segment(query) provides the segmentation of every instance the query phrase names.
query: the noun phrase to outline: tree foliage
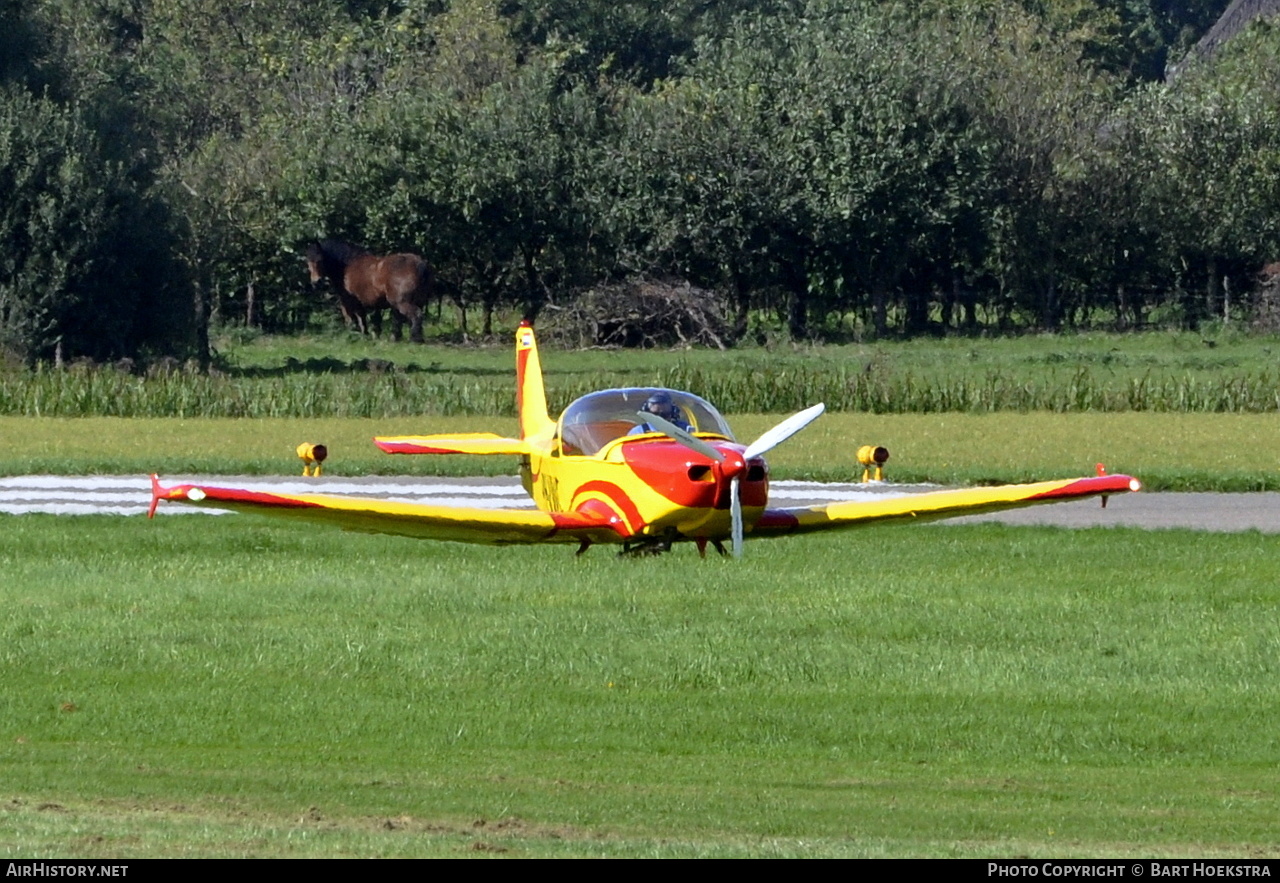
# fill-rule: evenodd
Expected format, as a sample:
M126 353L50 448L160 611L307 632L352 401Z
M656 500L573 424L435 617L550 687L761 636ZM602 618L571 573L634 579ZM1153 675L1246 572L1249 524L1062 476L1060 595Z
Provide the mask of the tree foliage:
M464 331L490 332L494 310L569 306L580 293L628 278L681 279L719 294L731 305L733 338L767 314L799 338L850 326L880 335L993 325L1055 328L1104 318L1125 327L1161 317L1189 324L1229 314L1261 262L1276 258L1280 168L1275 29L1259 24L1167 85L1160 76L1210 26L1226 0L926 0L736 0L730 3L619 4L588 0L5 0L0 6L3 209L0 311L7 346L28 357L131 354L167 335L171 349L207 352L207 340L184 329L234 321L292 330L333 309L306 285L299 252L310 239L338 235L378 251L417 251L434 263Z
M25 360L80 356L106 358L135 355L144 348L184 350L189 329L184 301L185 281L169 256L174 232L166 205L146 192L145 165L133 151L139 142L129 120L112 113L118 106L109 90L72 89L76 71L57 68L54 47L22 12L21 4L8 4L3 25L18 50L1 64L7 79L0 82L0 195L0 349Z

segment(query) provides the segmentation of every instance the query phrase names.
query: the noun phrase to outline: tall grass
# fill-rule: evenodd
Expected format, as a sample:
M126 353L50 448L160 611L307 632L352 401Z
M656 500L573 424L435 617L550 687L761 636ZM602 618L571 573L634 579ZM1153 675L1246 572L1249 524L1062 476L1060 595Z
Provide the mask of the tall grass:
M765 353L712 366L680 359L668 367L628 373L602 370L547 376L548 394L555 407L593 390L622 385L658 385L695 391L729 413L776 413L793 411L822 400L830 410L875 413L988 413L1006 411L1093 412L1259 413L1280 411L1280 376L1271 372L1159 374L1152 372L1118 378L1086 367L1030 375L1005 368L978 374L879 370L876 366L783 364L775 368ZM0 416L25 416L381 418L416 415L445 416L514 415L512 376L419 370L283 372L273 376L179 371L139 377L103 366L74 369L0 373Z
M461 380L455 375L406 374L296 373L272 377L213 374L183 371L140 377L106 368L89 368L70 371L44 370L0 376L0 415L73 417L96 416L133 417L356 417L390 417L407 415L504 414L513 410L513 395L510 377L505 383Z
M795 410L811 402L824 401L831 410L877 413L914 413L1027 411L1074 412L1096 411L1109 412L1140 411L1169 412L1258 413L1280 410L1280 378L1267 373L1207 378L1192 375L1155 377L1150 373L1116 382L1082 367L1065 374L1052 373L1043 379L1026 379L1009 372L991 371L981 376L929 376L910 373L899 375L843 366L824 368L787 368L777 372L721 373L679 364L664 375L664 385L698 391L730 412L777 412Z

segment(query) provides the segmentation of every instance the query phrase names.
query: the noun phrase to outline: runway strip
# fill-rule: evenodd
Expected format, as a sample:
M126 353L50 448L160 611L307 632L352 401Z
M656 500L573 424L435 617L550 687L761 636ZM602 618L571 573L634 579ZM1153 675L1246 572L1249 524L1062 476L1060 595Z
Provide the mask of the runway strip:
M1225 532L1253 530L1280 534L1280 493L1228 494L1198 493L1137 493L1112 497L1104 510L1097 499L1040 506L987 515L958 518L942 524L993 522L1071 527L1130 526L1149 528L1180 528ZM193 483L280 493L319 493L482 508L534 508L516 478L325 477L314 479L251 476L181 476L163 480L165 484ZM96 514L145 515L150 502L150 482L145 476L21 476L0 478L0 513L76 515ZM840 500L872 499L938 489L934 486L819 483L800 481L776 481L771 484L770 503L783 506L805 506ZM159 515L217 514L221 511L164 503L158 509Z
M286 494L316 493L463 507L533 509L534 505L515 477L487 478L323 477L315 479L232 476L185 476L164 480L165 484L190 483ZM46 513L59 514L145 514L150 503L150 483L146 477L114 476L63 477L57 476L23 476L0 479L0 512L12 514ZM893 496L929 488L883 485L869 491L864 485L795 482L774 482L770 499L783 505L807 505L820 502ZM166 504L157 509L161 514L226 514L225 510L202 509Z

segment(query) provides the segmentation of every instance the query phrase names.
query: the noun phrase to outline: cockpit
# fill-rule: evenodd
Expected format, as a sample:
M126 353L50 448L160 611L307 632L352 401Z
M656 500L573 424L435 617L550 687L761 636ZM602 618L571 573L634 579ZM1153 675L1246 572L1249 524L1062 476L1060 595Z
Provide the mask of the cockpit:
M638 427L644 432L643 422L638 415L652 399L659 399L670 403L672 422L687 425L693 433L734 440L728 424L716 409L702 398L686 392L657 388L628 388L599 391L580 398L569 405L562 414L557 430L558 442L555 448L567 455L594 455L611 442L635 433Z

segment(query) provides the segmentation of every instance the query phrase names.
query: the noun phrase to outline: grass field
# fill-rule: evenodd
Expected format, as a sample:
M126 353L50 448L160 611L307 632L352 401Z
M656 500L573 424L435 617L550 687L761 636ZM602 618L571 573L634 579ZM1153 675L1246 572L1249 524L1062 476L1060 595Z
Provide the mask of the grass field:
M1280 488L1280 414L1038 413L903 415L828 414L768 455L774 477L848 481L861 475L853 459L858 444L875 443L891 449L887 477L898 482L930 481L948 485L1020 481L1091 474L1095 462L1103 462L1113 471L1138 475L1151 490L1255 491ZM289 474L302 471L293 451L301 441L324 442L331 452L325 471L333 475L396 474L515 474L515 457L387 456L370 443L373 435L486 430L515 433L514 419L481 417L366 419L207 419L27 418L0 417L0 475L44 473L69 474L144 474L154 471L170 476L213 473ZM740 440L751 441L780 418L776 415L735 415L731 422Z
M1280 338L1219 329L1212 333L1070 334L990 338L934 338L841 345L786 344L764 347L746 345L734 350L567 351L544 346L543 361L553 411L592 389L653 384L697 391L728 413L792 412L822 400L832 409L880 413L1050 411L1275 412L1280 410ZM255 338L222 342L226 367L234 376L286 377L335 371L358 376L371 358L379 366L395 366L401 377L446 383L420 413L505 413L510 404L511 334L503 332L487 346L417 348L350 338Z
M789 413L823 400L830 410L868 413L1125 412L1198 413L1275 413L1280 410L1280 374L1275 365L1277 338L1152 333L1137 335L1076 335L991 339L958 338L859 345L750 347L727 351L558 351L550 347L543 353L549 399L555 411L586 392L607 387L656 385L696 391L728 413ZM513 415L511 338L505 334L493 345L478 347L396 345L337 337L226 341L213 374L176 370L135 374L108 366L73 366L65 370L0 370L0 415L56 417L178 417L400 418L414 416Z
M688 550L651 561L542 548L497 550L283 528L247 518L145 519L0 516L0 854L8 856L840 856L1277 856L1278 789L1280 537L937 525L750 544L743 562L700 560Z
M935 525L749 543L744 561L700 560L687 548L659 559L621 560L601 549L575 560L566 548L493 549L306 530L246 517L144 519L0 515L0 854L8 857L279 856L688 856L1279 857L1280 536ZM298 473L297 442L326 442L331 475L512 473L511 458L386 457L368 442L373 434L515 429L511 418L422 413L413 398L386 397L398 377L434 379L466 409L511 398L510 346L485 349L251 340L228 354L232 379L281 388L280 408L324 409L334 390L361 416L201 418L0 416L0 473ZM1154 397L1138 408L829 414L769 455L775 477L851 480L858 443L890 447L889 479L961 484L1089 474L1095 461L1141 477L1149 489L1260 490L1280 485L1280 416L1274 407L1163 408ZM546 354L553 396L584 386L671 381L748 401L762 366L798 381L769 393L808 400L842 363L883 374L926 403L970 370L1001 385L1088 395L1167 375L1179 379L1159 396L1209 390L1264 404L1272 371L1268 340L1179 336L1118 341L1107 336L675 355ZM23 381L0 390L0 413L25 414L14 396L62 394L69 413L91 413L132 393L104 373L69 372L43 390ZM165 408L252 402L169 378L151 387L121 376ZM745 442L778 420L778 414L737 413L730 422ZM368 357L397 362L370 372Z
M891 479L954 484L1015 481L1091 472L1095 462L1138 475L1153 489L1241 491L1275 489L1280 482L1280 374L1274 367L1280 340L1224 331L1211 336L1185 333L1060 335L997 339L950 338L860 345L752 347L727 352L693 351L564 352L548 346L543 359L553 413L582 392L612 386L656 384L696 390L731 415L740 438L748 441L783 414L825 400L828 416L770 456L777 477L840 480L855 474L851 453L862 443L884 444L892 450ZM385 457L368 444L372 435L485 430L514 433L513 359L508 334L485 346L418 346L337 336L311 338L229 337L221 341L220 372L207 376L180 371L143 378L106 367L0 373L0 475L39 472L288 473L296 468L291 453L299 441L324 441L334 455L329 467L336 474L502 474L515 470L510 459Z
M791 368L853 363L862 368L893 370L924 376L945 372L1014 373L1024 380L1085 367L1117 376L1138 377L1147 372L1209 376L1218 371L1245 374L1275 373L1280 338L1222 330L1215 333L1174 332L1049 334L1002 337L921 338L856 344L783 344L759 347L748 343L734 350L564 350L549 342L542 342L544 367L550 375L612 373L625 386L633 373L655 374L680 361L695 370L717 372L723 365L752 370L764 365ZM223 338L216 344L227 368L232 371L274 373L322 367L341 368L363 359L376 359L414 370L491 376L511 371L513 334L505 330L487 343L468 346L432 345L418 347L349 335L323 336Z

